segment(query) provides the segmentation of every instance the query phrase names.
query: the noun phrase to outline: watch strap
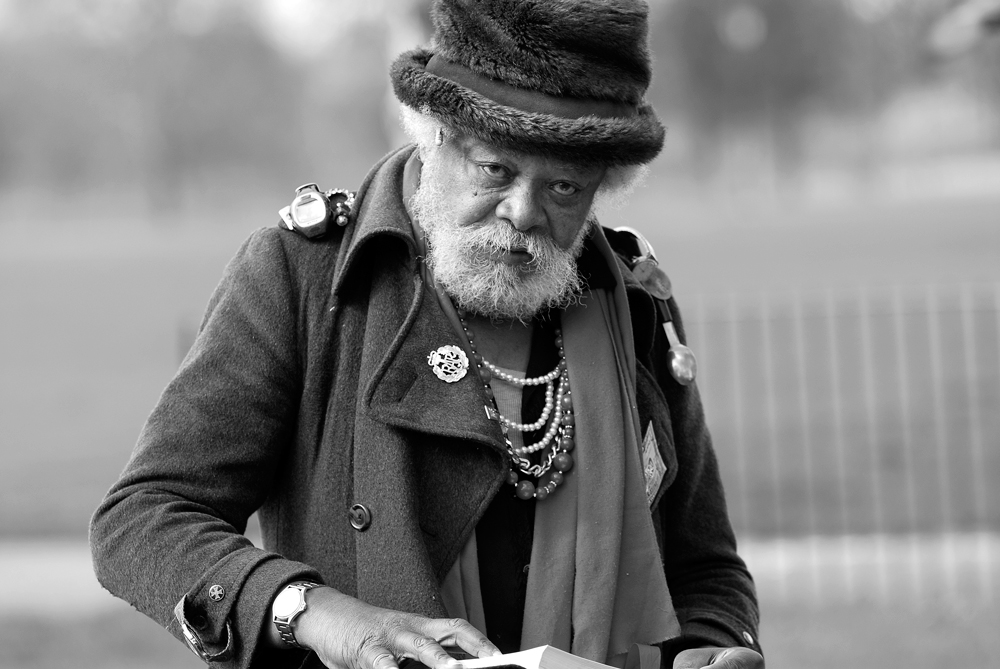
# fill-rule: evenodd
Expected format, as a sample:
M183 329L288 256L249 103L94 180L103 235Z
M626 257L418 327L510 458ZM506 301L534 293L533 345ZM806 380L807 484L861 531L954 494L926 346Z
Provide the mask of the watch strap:
M284 589L294 588L298 590L300 594L300 603L293 612L286 616L272 615L272 621L283 642L292 647L300 649L305 649L296 639L292 626L296 618L306 610L307 606L305 600L305 592L321 585L314 582L299 581L287 584Z

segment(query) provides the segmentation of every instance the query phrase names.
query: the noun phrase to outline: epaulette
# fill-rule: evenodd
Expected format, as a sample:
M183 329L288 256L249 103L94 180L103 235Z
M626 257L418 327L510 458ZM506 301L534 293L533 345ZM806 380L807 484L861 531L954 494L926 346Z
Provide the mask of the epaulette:
M672 294L671 283L665 272L661 269L653 247L643 235L633 228L623 226L614 229L616 240L611 244L618 252L633 274L657 305L661 323L669 344L668 354L671 374L680 385L687 385L693 382L697 373L697 362L692 350L681 342L674 325L668 302Z
M292 203L278 211L282 226L311 239L319 238L327 234L334 226L343 227L349 224L355 200L356 193L342 189L333 189L322 192L314 182L298 187Z

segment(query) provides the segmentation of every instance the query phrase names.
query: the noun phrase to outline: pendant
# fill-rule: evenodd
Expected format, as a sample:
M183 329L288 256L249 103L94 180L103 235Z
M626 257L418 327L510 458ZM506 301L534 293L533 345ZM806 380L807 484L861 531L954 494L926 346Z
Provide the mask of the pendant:
M697 361L691 349L681 343L672 321L663 322L663 327L669 343L668 358L670 365L670 373L680 385L686 386L693 382L697 374Z
M467 355L460 347L453 345L444 345L429 354L427 361L438 378L448 383L454 383L465 377L469 366L469 361Z

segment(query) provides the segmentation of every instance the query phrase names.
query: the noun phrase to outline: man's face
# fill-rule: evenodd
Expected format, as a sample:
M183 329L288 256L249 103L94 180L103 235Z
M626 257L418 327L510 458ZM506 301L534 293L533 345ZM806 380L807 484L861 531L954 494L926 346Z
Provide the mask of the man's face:
M424 158L421 183L412 203L418 222L428 235L428 260L438 280L461 307L494 318L528 320L542 308L563 306L581 291L574 264L590 226L589 216L595 193L604 176L604 167L582 167L540 156L510 153L469 138L459 138L445 144Z

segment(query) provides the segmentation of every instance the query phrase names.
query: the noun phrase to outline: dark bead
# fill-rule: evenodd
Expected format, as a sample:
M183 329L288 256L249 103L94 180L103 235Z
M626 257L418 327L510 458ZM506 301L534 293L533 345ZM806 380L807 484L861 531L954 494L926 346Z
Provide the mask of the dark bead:
M575 447L575 440L571 437L563 437L561 440L560 438L559 447L561 451L568 452L572 451Z
M535 495L535 486L531 481L523 480L516 484L516 496L520 499L525 500L529 500Z
M473 358L477 365L482 365L483 361L483 359L482 355L477 352L473 352Z
M487 398L491 400L494 398L494 394L491 387L489 385L485 385L487 386L484 386L484 391Z
M572 403L572 399L570 395L564 395L561 400L561 406L564 411L568 411L572 409L573 404Z
M517 485L519 478L517 472L512 470L508 471L506 481L509 485Z
M557 335L554 340L557 347L562 348L564 343L563 339L561 335Z
M544 500L548 496L550 491L546 486L544 486L537 489L534 494L535 498L539 500Z
M489 383L492 377L492 373L490 369L484 366L479 366L479 373L481 378L484 383Z
M556 486L560 484L564 481L564 477L563 473L557 470L550 473L550 479L551 485Z
M570 471L572 468L574 463L571 455L567 453L558 453L553 460L553 466L559 471L564 473Z
M561 372L565 372L567 368L567 364L565 360L560 360L559 364L559 368Z
M562 429L562 435L565 437L574 437L575 433L575 429L572 427L564 426Z
M561 421L562 425L571 428L575 426L575 419L572 413L562 415Z

